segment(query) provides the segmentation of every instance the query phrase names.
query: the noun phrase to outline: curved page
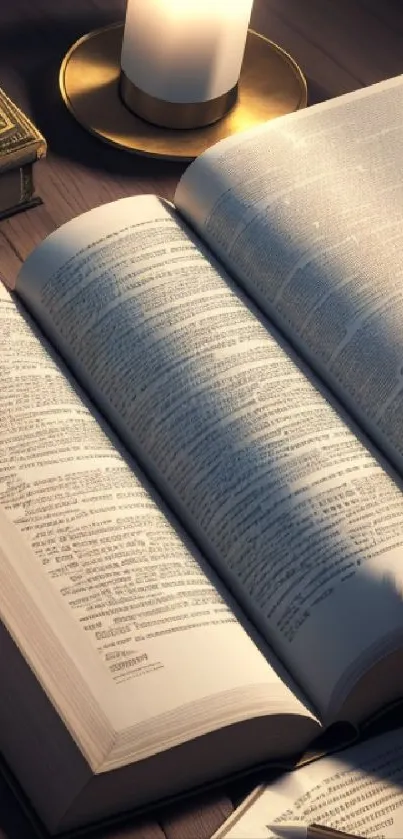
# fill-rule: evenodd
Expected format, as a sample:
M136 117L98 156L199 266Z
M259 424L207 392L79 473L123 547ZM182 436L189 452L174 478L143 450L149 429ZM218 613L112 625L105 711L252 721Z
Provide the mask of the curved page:
M91 211L54 234L26 261L16 288L93 397L147 469L269 641L325 717L334 714L359 676L375 661L403 643L402 568L403 501L398 488L311 383L230 282L204 255L170 210L153 197L123 200ZM388 697L385 682L372 698L376 707Z
M84 396L69 382L5 290L0 285L0 597L1 617L92 768L98 771L144 757L230 723L255 716L290 713L311 716L260 653L220 595L204 561L133 462L128 461L117 441L106 432L101 416L94 417ZM301 739L312 737L312 728L301 723Z
M401 257L403 244L403 186L400 174L403 162L403 80L400 76L274 121L217 144L188 168L175 194L176 205L262 308L293 342L403 474L403 440L401 419L403 410L403 270Z

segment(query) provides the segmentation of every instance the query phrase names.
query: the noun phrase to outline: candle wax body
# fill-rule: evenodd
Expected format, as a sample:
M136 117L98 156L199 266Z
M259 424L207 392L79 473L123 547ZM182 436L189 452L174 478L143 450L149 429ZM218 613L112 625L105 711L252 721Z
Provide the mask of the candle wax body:
M121 61L122 70L133 84L151 96L171 102L182 103L205 102L225 94L235 86L239 78L253 0L128 0Z

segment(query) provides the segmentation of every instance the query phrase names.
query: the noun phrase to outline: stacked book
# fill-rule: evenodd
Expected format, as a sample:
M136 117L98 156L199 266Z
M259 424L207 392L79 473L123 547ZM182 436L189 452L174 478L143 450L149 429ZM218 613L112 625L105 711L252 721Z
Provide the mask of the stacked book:
M33 165L36 160L46 154L46 141L37 129L21 110L8 98L0 87L0 218L7 216L38 203L39 199L35 194L33 175Z

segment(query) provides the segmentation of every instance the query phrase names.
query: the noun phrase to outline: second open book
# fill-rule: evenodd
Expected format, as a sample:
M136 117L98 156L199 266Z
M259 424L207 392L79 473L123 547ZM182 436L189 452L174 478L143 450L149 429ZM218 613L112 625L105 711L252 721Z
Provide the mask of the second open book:
M257 787L214 835L214 839L275 839L275 825L280 826L290 823L301 830L313 824L317 824L370 839L401 839L403 827L403 728L396 731L385 732L381 735L347 749L336 755L322 759L291 773L286 773L270 784Z
M87 212L50 236L27 260L17 280L17 299L0 291L0 576L1 632L0 748L48 828L54 833L177 793L263 761L281 761L303 750L324 727L339 719L357 723L403 693L403 499L401 488L403 437L403 295L401 255L403 236L403 188L398 178L403 156L403 80L399 78L277 121L211 149L188 169L176 190L175 209L153 196L131 197ZM18 304L18 296L51 344L47 343Z

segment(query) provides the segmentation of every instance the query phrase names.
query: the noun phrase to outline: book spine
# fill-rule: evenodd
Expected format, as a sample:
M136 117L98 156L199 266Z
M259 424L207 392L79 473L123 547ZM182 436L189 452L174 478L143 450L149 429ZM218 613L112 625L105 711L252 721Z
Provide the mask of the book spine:
M0 175L0 219L1 219L37 202L34 197L33 165L29 163L11 170L8 170Z
M20 197L17 203L26 202L32 198L34 194L33 167L32 163L26 164L20 167L19 171L20 173Z

